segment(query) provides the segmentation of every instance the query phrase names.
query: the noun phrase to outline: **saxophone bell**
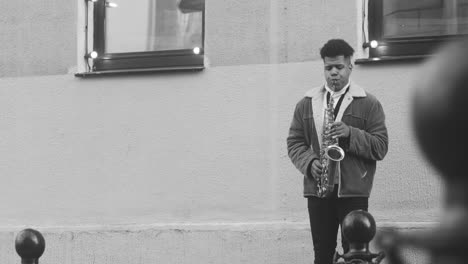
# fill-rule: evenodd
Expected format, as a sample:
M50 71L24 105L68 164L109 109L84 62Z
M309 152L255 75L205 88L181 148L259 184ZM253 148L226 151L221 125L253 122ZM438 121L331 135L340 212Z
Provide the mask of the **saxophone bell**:
M324 152L325 157L333 161L340 161L344 158L345 154L343 149L337 145L331 145L327 146Z

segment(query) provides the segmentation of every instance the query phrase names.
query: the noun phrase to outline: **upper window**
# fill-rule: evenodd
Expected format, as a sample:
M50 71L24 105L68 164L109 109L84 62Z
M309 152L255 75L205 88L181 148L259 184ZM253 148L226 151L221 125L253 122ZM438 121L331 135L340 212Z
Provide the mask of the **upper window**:
M198 69L204 68L204 0L87 0L85 9L86 15L86 45L84 57L87 72L76 75L80 76L88 74L139 71Z
M369 58L374 60L387 59L395 59L421 57L429 55L442 43L449 40L462 38L468 36L468 0L420 0L416 1L402 0L368 0L368 38L364 39L364 47L369 49Z

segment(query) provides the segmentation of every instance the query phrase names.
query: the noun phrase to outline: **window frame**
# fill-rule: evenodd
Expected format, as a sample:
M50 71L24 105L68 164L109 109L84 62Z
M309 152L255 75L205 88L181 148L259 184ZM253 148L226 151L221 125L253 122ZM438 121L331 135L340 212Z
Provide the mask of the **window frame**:
M199 53L196 55L192 49L181 49L157 51L128 52L116 53L108 53L105 51L106 41L106 8L106 0L99 0L95 1L90 1L93 5L93 51L97 52L98 56L94 59L88 72L75 75L80 76L109 73L130 72L165 71L172 70L176 71L185 70L200 70L204 69L204 50L205 28L205 10L203 7L202 14L202 46Z
M468 37L468 34L463 34L440 36L423 36L417 37L383 38L383 0L369 0L368 3L368 41L376 40L380 44L375 48L369 47L369 43L367 42L363 44L363 48L369 48L369 58L356 60L358 64L360 62L375 61L418 59L422 59L431 56L440 45L448 41L463 39Z

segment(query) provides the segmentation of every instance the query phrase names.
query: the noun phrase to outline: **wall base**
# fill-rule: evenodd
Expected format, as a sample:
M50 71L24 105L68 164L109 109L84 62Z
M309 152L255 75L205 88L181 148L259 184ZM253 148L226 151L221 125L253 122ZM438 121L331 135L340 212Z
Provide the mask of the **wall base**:
M46 251L39 261L43 263L80 264L88 263L107 264L140 264L155 263L174 264L241 263L264 264L305 263L312 263L313 257L312 243L308 223L282 222L268 223L198 224L170 224L166 225L86 227L73 228L69 227L37 228L44 236L46 240ZM24 228L20 227L9 230L4 229L0 234L0 263L20 263L19 257L14 250L14 239L17 233ZM399 229L412 229L431 228L432 223L390 223L379 223L379 227L395 227ZM407 251L410 260L415 259L417 263L422 263L417 252ZM341 253L341 247L337 250Z

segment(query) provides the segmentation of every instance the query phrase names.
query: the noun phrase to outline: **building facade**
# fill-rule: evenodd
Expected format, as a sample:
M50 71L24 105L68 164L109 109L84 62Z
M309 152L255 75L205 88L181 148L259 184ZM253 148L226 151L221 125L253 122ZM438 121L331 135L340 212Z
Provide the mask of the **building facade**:
M232 0L207 1L205 5L205 69L201 71L161 72L142 74L123 74L85 78L74 77L79 70L82 10L82 1L0 1L2 8L0 52L0 171L4 184L0 186L1 244L12 244L15 233L25 227L34 227L44 233L47 245L43 261L50 263L81 263L88 262L121 264L130 262L191 263L310 263L313 254L305 200L302 196L302 177L289 160L286 148L286 138L296 102L312 87L323 84L323 69L318 49L330 38L344 38L355 48L358 57L366 55L362 46L362 2L343 0L270 0L266 1ZM441 184L436 172L420 153L412 130L411 115L412 84L422 77L420 70L425 61L394 61L356 65L351 78L379 98L386 113L390 143L388 155L378 166L369 209L379 226L422 228L438 220L441 197ZM1 247L0 259L11 262L18 260L10 248Z

